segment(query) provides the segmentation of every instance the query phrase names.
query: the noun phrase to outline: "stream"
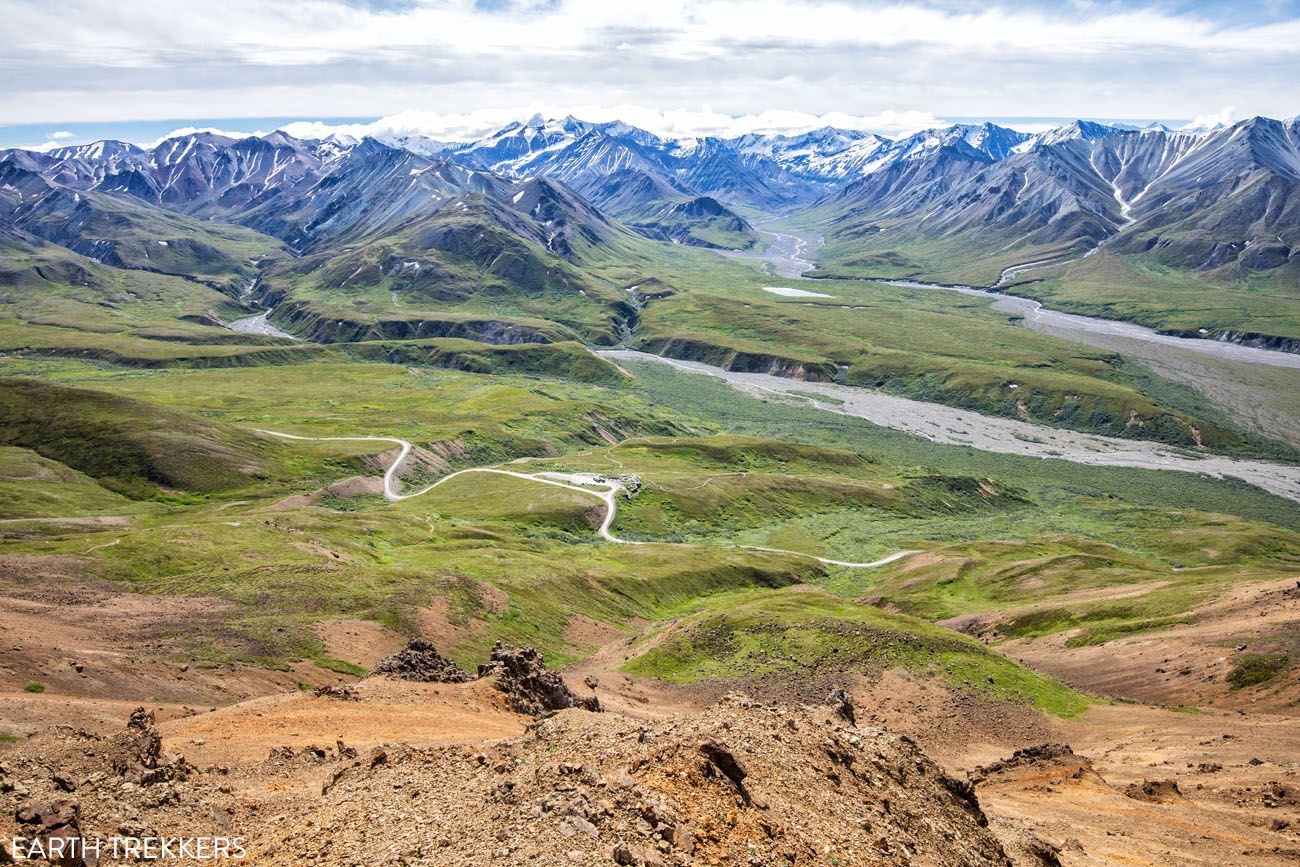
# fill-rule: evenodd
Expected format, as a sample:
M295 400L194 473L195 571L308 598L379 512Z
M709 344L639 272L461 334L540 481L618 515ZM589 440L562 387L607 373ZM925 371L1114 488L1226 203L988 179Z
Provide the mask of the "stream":
M286 332L269 323L268 318L270 312L269 308L256 315L242 318L229 322L226 327L237 332L286 338L297 341L301 339Z
M618 363L642 361L668 365L689 373L719 378L740 391L763 398L775 393L789 400L804 401L817 409L856 417L938 443L967 446L990 452L1066 460L1081 464L1192 472L1218 477L1236 477L1276 495L1300 502L1300 467L1237 459L1211 454L1197 455L1148 440L1122 439L1048 427L1008 418L986 416L972 411L890 395L865 388L792 379L767 374L730 371L700 362L678 360L632 350L605 350L597 354Z
M1185 351L1196 352L1232 361L1300 369L1300 354L1255 348L1222 341L1166 335L1130 322L1065 313L1049 309L1033 299L968 286L940 284L904 279L880 279L871 281L900 287L934 290L988 298L994 310L1022 316L1026 327L1095 347L1114 350L1140 357L1148 353L1130 351L1136 346L1153 344ZM763 260L770 274L792 280L809 280L801 275L816 265L808 256L824 243L820 236L807 232L798 235L761 228L756 223L755 230L774 239L767 249L757 253L736 255ZM824 285L834 285L833 281L822 281ZM1026 263L1023 267L1042 263Z
M1138 344L1157 344L1183 351L1190 351L1234 361L1300 369L1300 354L1256 348L1218 340L1179 337L1160 333L1143 326L1120 320L1102 319L1050 310L1033 299L964 286L952 286L908 280L882 280L886 285L947 291L991 299L994 310L1022 316L1025 327L1100 348L1113 349L1140 357L1148 353L1128 351Z
M1192 388L1223 409L1242 427L1300 448L1300 392L1291 371L1300 370L1300 354L1249 347L1223 341L1172 336L1130 322L1065 313L1047 308L1033 299L967 286L945 285L905 279L872 281L904 288L961 294L989 299L991 307L999 312L1021 316L1024 327L1083 345L1114 352L1142 363L1157 375ZM823 242L821 237L805 230L796 234L765 229L761 220L754 229L774 239L765 251L737 255L763 260L767 273L790 280L816 282L832 295L838 280L811 281L801 275L814 265L810 260Z

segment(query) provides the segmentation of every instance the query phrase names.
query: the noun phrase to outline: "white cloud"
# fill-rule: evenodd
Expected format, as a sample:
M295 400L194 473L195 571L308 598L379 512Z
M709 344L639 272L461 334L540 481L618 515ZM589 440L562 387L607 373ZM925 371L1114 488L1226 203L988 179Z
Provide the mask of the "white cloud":
M873 115L856 115L834 112L819 115L806 112L770 110L755 114L731 115L706 108L665 110L636 105L613 106L532 104L513 109L483 109L468 113L441 113L411 110L381 118L373 122L333 124L320 121L304 121L287 124L283 128L288 134L305 139L324 138L332 134L359 137L368 136L387 139L418 135L441 141L470 141L496 131L512 121L522 121L535 114L550 117L574 116L590 122L622 121L664 137L676 138L700 136L733 137L752 132L793 134L824 126L866 130L886 135L900 135L943 124L943 120L928 112L916 111L888 111ZM185 134L179 130L167 136Z
M1290 21L1228 28L1202 18L1152 10L1051 11L992 7L976 11L939 9L932 5L861 5L833 0L772 0L759 4L728 0L658 0L615 4L602 0L565 0L556 4L518 3L501 12L481 11L465 0L418 0L393 11L330 0L268 5L261 0L226 0L218 5L198 0L146 0L110 5L94 0L67 0L55 16L44 1L4 0L5 19L40 53L87 60L104 66L152 68L192 56L224 52L257 66L322 65L345 57L445 50L457 55L560 55L609 45L611 33L624 36L612 44L663 57L708 58L748 44L783 45L802 50L831 45L894 49L919 45L997 54L1010 50L1035 55L1112 53L1136 48L1297 54L1300 50L1300 22Z
M1190 129L1211 129L1221 126L1231 125L1236 109L1232 106L1227 106L1215 113L1196 116L1185 128Z
M39 152L45 152L69 144L66 140L74 137L74 133L60 130L47 133L48 140L39 144L23 146L23 149Z
M983 6L951 0L910 0L885 4L827 0L628 0L513 0L504 10L482 11L470 0L411 0L391 8L343 0L267 3L263 0L139 0L115 5L96 0L63 0L56 13L45 0L0 0L0 19L23 39L5 47L6 86L0 94L0 114L10 123L209 117L393 116L423 105L467 128L481 126L485 105L516 117L529 104L650 106L662 123L706 122L706 103L727 117L755 115L755 123L781 124L768 110L818 116L839 112L887 124L890 107L923 106L941 115L1190 117L1203 105L1233 103L1252 113L1293 114L1295 67L1300 53L1300 18L1229 23L1159 5L1089 4Z

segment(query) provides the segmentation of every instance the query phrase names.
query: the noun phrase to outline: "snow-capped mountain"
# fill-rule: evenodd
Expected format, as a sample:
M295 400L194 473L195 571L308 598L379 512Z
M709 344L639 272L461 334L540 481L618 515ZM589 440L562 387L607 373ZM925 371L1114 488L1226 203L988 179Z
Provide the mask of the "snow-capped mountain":
M1115 127L1082 120L1078 120L1070 124L1052 129L1031 137L1026 137L1014 150L1024 151L1039 147L1052 145L1067 141L1078 140L1090 141L1129 131Z
M384 144L423 156L437 156L457 147L457 143L438 140L431 137L415 133L396 135L378 135L373 137ZM359 142L355 139L351 139L351 147Z
M765 207L779 207L815 196L817 191L796 192L787 173L774 159L755 153L743 153L733 142L715 138L667 140L619 121L596 124L569 117L548 120L537 116L524 123L513 123L484 139L447 150L446 158L515 178L539 175L556 178L580 190L597 186L603 178L631 170L654 177L659 185L684 186L688 194L716 196L726 201Z
M544 175L560 179L579 190L593 189L609 176L635 171L656 178L656 184L685 187L690 194L710 196L724 202L764 208L786 208L807 202L897 160L958 141L995 160L1003 158L1017 145L1028 139L1027 135L991 124L944 127L896 140L861 131L826 127L795 135L750 134L731 139L712 137L665 139L621 122L590 123L571 117L548 119L537 116L524 123L513 123L478 141L445 150L445 158L510 176Z
M1226 268L1253 270L1276 268L1296 259L1300 244L1300 122L1255 118L1209 133L1155 129L1127 130L1081 121L1026 139L1000 159L965 146L965 140L949 136L946 142L909 153L827 197L815 207L830 223L830 236L859 238L871 234L873 247L928 238L963 249L964 256L975 258L1024 247L1085 253L1104 241L1108 250L1142 256L1171 267L1207 270Z
M840 153L857 142L875 136L864 131L840 129L827 126L804 133L795 135L773 134L769 135L753 133L741 136L733 140L737 149L744 153L754 153L770 157L784 164L812 156L828 156Z
M480 140L450 148L448 155L460 162L503 174L522 175L530 173L528 167L544 161L551 155L572 145L597 126L569 116L558 120L547 120L538 114L526 121L511 123L497 132Z
M740 153L760 155L769 158L791 173L824 181L834 181L858 176L866 172L877 152L892 141L876 134L860 131L824 127L798 136L748 134L732 141Z
M383 146L513 178L552 177L619 210L711 197L723 203L770 209L787 209L806 204L854 180L925 152L957 143L997 161L1028 137L992 124L945 127L894 140L870 133L826 127L797 135L747 135L732 139L709 137L666 139L619 121L592 123L570 116L553 120L538 116L509 125L477 141L452 145L413 133L384 139ZM236 139L208 131L170 138L147 151L119 141L55 149L45 154L11 151L6 158L70 188L124 194L193 214L221 213L232 208L251 209L282 196L290 197L330 176L363 143L343 135L308 142L281 133ZM610 178L635 179L636 190L623 195L612 188Z
M137 158L146 152L136 145L114 140L102 140L90 144L61 147L45 151L46 155L59 161L77 161L89 164L105 164L110 165Z
M591 242L607 234L608 219L575 193L547 181L517 180L391 146L372 139L299 140L280 131L265 136L236 139L208 132L170 138L148 151L119 143L103 143L42 154L19 150L0 153L0 194L11 201L8 211L34 214L34 197L41 197L47 211L65 199L117 207L126 215L149 207L241 224L278 238L302 252L325 244L387 231L408 219L447 209L462 211L480 200L493 203L494 213L517 233L538 240L558 255L567 253L569 232L578 230Z
M993 124L957 124L896 138L827 127L796 135L664 138L623 123L537 117L505 127L478 141L451 145L416 136L388 142L339 136L303 141L282 133L236 139L205 131L171 138L148 150L111 140L39 153L17 150L0 153L0 163L35 174L61 189L129 197L184 214L239 222L282 239L303 251L336 239L359 237L477 196L517 213L521 184L538 177L556 182L550 199L565 202L566 219L599 235L606 211L658 239L726 237L748 243L753 232L734 207L792 211L809 207L833 218L831 233L875 232L882 220L901 232L994 238L1003 249L1039 245L1091 247L1110 237L1109 249L1142 253L1179 266L1214 267L1239 260L1262 264L1288 258L1295 244L1294 187L1300 172L1295 122L1257 118L1214 131L1170 130L1156 123L1138 130L1081 120L1033 136ZM556 251L564 252L564 230L556 231Z
M58 184L79 190L121 194L193 214L244 207L309 186L330 172L332 165L354 147L338 140L302 141L278 131L265 136L238 139L207 132L199 132L167 139L148 151L122 142L100 142L90 145L57 149L43 154L15 150L4 152L0 159L12 161Z
M995 161L1003 159L1010 155L1016 147L1030 139L1029 135L990 123L978 124L959 124L943 128L926 130L895 142L889 149L890 159L905 159L923 152L936 150L943 147L965 146Z

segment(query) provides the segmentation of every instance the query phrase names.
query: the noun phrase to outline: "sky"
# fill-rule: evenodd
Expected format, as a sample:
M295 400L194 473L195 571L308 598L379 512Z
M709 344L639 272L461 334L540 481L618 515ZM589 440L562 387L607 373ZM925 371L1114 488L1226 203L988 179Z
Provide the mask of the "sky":
M145 143L187 126L257 133L294 124L298 133L344 130L418 133L446 140L466 140L536 113L598 121L619 118L664 136L800 131L828 123L896 135L953 119L1001 119L1028 129L1068 118L1199 121L1300 114L1300 0L1124 3L1101 0L993 3L958 0L766 0L235 0L132 0L121 4L94 0L0 0L0 17L10 35L0 50L0 146L48 146L110 137Z

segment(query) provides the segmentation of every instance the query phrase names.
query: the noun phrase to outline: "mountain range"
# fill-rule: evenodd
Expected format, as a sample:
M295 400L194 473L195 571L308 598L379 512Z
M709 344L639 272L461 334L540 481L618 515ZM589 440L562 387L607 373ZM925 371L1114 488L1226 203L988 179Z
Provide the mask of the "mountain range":
M408 290L427 300L475 293L485 274L534 298L566 288L617 306L622 303L582 274L583 257L632 258L645 242L745 250L760 241L752 220L773 215L826 236L813 276L960 278L980 283L1015 282L1032 270L1096 256L1157 272L1162 269L1221 284L1300 285L1300 121L1254 118L1210 131L1173 131L1157 125L1139 129L1080 121L1033 136L990 123L951 125L897 138L827 127L796 135L665 138L626 124L537 116L470 143L446 143L419 137L301 140L281 132L239 139L205 131L171 138L149 149L111 140L38 152L16 149L0 152L0 219L16 239L54 243L110 265L193 276L226 290L249 284L248 248L278 243L293 257L293 283L347 289L368 282L398 297Z
M992 151L967 146L961 141L941 141L881 166L830 195L814 206L832 243L869 268L873 259L903 272L941 270L946 262L1010 264L1027 258L1058 262L1100 250L1135 257L1151 264L1229 280L1281 268L1291 281L1300 271L1300 122L1256 118L1206 133L1116 129L1082 121L1029 138L1009 148Z

